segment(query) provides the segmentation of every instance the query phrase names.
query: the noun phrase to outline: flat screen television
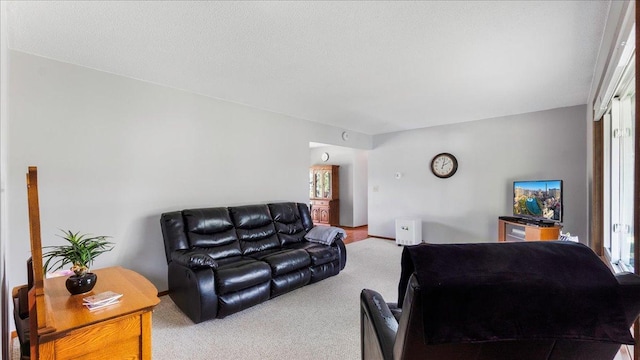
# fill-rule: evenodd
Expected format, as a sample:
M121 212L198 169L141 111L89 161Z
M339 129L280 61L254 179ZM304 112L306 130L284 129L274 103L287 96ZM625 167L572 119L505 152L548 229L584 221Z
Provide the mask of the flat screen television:
M563 184L562 180L537 180L533 181L514 181L513 186L513 215L517 216L542 220L549 220L562 222L563 212L563 207L562 203L563 195Z

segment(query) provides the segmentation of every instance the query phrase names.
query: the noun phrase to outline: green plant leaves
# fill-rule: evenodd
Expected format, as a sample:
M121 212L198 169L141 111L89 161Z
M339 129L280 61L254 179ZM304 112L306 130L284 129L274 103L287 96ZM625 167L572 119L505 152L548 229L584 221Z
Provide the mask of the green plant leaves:
M113 243L107 241L108 236L90 236L90 234L80 234L80 232L73 232L70 230L65 231L61 230L64 235L57 235L69 243L65 245L51 246L42 247L48 250L42 254L45 260L44 267L45 272L58 270L69 264L73 264L73 271L83 273L88 270L97 256L113 249Z

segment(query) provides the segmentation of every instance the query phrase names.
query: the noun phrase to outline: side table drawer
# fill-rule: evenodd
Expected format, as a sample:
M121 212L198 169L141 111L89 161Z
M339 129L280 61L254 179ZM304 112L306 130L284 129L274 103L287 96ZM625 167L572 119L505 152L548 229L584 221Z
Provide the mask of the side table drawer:
M56 355L55 359L75 359L79 358L102 359L124 358L135 359L141 359L141 345L142 331L141 314L137 313L130 316L96 324L80 329L73 330L66 336L53 341Z

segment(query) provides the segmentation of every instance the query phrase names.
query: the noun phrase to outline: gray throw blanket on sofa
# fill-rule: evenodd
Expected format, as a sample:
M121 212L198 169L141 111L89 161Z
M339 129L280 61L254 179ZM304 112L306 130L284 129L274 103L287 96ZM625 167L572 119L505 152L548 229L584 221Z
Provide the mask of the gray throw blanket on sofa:
M326 245L330 245L333 243L337 236L341 237L338 239L346 239L346 232L341 228L329 226L315 226L305 235L305 239L309 241L318 243Z

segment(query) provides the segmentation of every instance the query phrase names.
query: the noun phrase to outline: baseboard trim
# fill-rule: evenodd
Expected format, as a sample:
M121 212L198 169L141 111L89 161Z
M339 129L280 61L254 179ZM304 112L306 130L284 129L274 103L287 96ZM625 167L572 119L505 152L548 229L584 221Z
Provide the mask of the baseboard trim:
M158 293L158 297L164 296L169 294L169 291L167 290L165 291L159 291Z
M390 240L394 241L396 240L395 238L380 236L376 235L368 234L368 237L372 237L386 240Z

